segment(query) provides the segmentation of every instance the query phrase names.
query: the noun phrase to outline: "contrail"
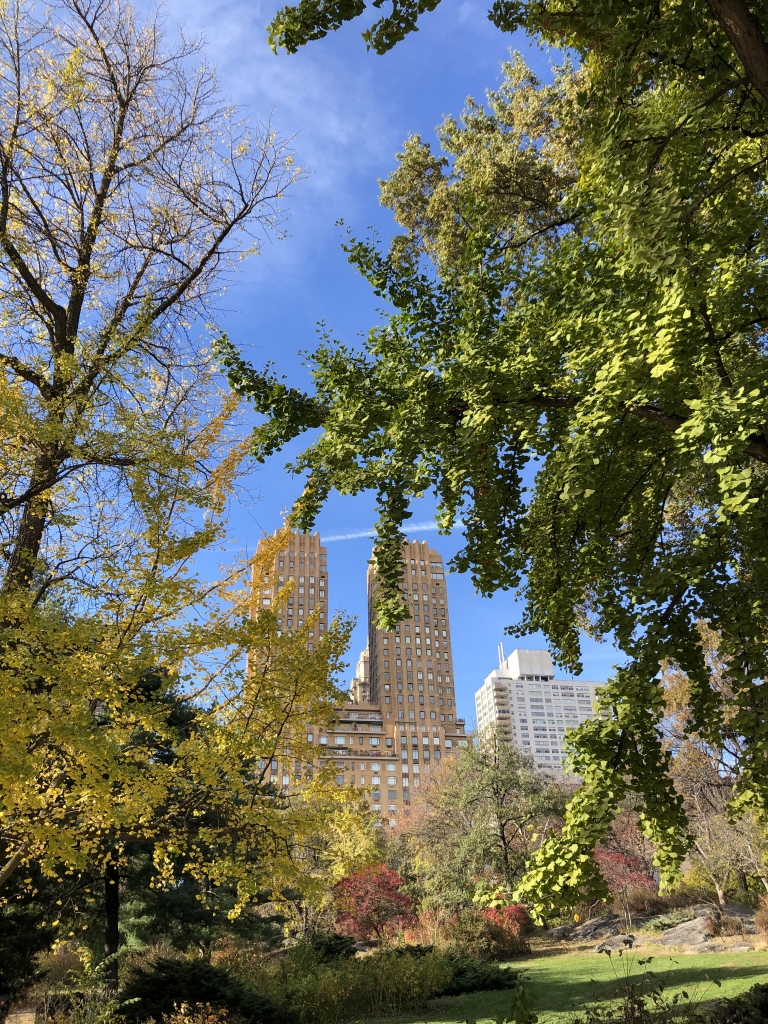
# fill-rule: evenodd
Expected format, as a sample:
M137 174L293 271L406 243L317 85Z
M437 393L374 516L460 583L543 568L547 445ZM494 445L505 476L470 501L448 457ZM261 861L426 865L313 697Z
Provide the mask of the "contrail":
M366 531L356 532L325 537L321 537L321 543L351 540L356 539L369 538L374 536L374 530L370 529ZM428 522L412 524L405 523L403 529L407 534L411 534L417 531L421 532L434 531L438 530L438 524L432 520Z

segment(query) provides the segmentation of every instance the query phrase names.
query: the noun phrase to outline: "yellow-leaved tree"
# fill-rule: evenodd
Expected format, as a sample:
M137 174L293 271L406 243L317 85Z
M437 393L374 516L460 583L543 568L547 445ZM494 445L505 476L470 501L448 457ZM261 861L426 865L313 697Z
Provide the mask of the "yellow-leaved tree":
M0 10L0 590L0 888L22 864L34 863L47 873L74 872L95 861L104 865L107 955L117 952L118 878L126 842L146 841L153 849L159 885L181 869L199 879L235 881L240 909L255 892L313 884L305 853L337 813L349 815L355 801L321 770L288 797L270 783L268 765L273 757L307 758L304 723L329 721L340 695L335 684L351 623L338 617L311 652L303 633L281 634L270 611L251 615L248 586L254 560L238 563L211 584L195 573L195 558L224 538L226 507L246 449L237 440L236 403L221 390L198 324L212 324L214 295L238 260L280 225L279 199L299 175L288 148L269 124L250 127L223 100L199 45L185 40L169 49L156 16L141 21L122 0L62 0L44 8L11 0ZM255 571L270 573L269 547Z

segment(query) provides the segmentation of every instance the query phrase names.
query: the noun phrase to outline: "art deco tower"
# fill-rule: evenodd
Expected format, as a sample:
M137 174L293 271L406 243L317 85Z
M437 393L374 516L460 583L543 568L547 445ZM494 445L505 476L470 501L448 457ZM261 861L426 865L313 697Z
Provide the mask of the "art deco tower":
M373 565L368 570L369 669L371 702L382 705L383 717L401 721L454 723L455 719L455 690L447 593L442 556L423 540L404 543L402 587L411 615L391 631L379 630L375 624L374 598L377 585Z
M278 585L292 579L295 583L293 594L288 598L286 606L278 610L277 627L287 631L302 627L310 613L319 608L319 617L314 629L315 640L328 626L328 587L327 550L320 542L319 533L305 534L296 532L291 535L286 547L279 551L275 559L275 573ZM266 582L260 588L254 579L254 588L258 593L257 602L259 607L271 607L276 590ZM262 539L259 543L259 549L266 543Z

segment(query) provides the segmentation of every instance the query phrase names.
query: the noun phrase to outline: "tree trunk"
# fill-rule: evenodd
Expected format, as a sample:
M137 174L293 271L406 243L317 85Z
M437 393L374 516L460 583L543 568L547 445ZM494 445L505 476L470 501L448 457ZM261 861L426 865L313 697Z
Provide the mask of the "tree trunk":
M709 7L725 33L743 64L750 82L768 102L768 45L762 35L759 21L742 0L708 0Z
M66 456L61 448L42 452L35 461L28 485L31 495L24 506L22 515L13 544L1 591L7 594L19 590L27 590L31 586L50 514L50 509L47 493L54 484Z
M741 869L737 869L736 872L739 892L741 893L743 899L746 901L749 895L749 890L747 876L745 871Z
M120 880L118 863L110 858L105 867L104 919L105 923L105 939L104 946L105 956L112 958L107 966L106 977L108 987L114 990L118 987L119 978L117 954L119 946L119 913L120 905L119 884Z
M21 862L28 848L26 844L23 844L7 861L0 871L0 889L8 881Z

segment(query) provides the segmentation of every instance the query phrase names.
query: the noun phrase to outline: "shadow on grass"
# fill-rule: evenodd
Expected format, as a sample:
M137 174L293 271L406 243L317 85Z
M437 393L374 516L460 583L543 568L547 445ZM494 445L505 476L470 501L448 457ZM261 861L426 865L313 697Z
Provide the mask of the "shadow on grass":
M615 962L616 975L609 971L593 972L590 977L575 978L564 975L560 978L553 970L537 971L528 977L535 996L537 1013L575 1011L590 1003L613 1000L620 997L623 985L628 980L637 984L643 977L643 967L635 962L626 977L623 972L623 964ZM765 978L768 971L768 959L765 965L759 964L736 966L725 963L721 966L685 965L673 960L659 958L647 965L648 973L664 984L664 990L669 993L685 988L695 1002L717 998L720 993L716 981L741 982L740 989L747 988L758 979ZM651 988L649 979L647 989Z

